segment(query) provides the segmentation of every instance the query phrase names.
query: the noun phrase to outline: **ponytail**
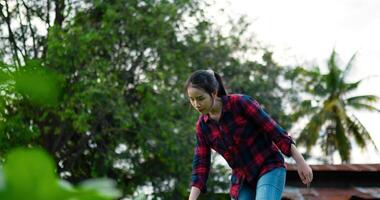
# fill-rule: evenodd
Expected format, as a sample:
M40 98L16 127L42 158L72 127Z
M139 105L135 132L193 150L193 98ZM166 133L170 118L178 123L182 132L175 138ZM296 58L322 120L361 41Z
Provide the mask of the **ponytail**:
M217 96L219 97L227 95L227 93L224 87L221 77L218 73L214 72L214 75L218 83L218 89Z

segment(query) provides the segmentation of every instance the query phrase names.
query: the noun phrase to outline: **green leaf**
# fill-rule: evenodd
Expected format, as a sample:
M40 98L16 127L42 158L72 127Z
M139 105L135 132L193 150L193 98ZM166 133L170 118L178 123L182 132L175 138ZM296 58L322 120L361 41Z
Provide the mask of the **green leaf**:
M21 149L16 149L9 154L6 158L6 161L4 165L4 170L5 188L0 195L1 199L17 200L26 199L46 200L57 199L62 199L64 192L61 188L58 187L58 180L54 170L55 170L54 163L46 153L40 150L35 149L31 150Z
M15 200L29 199L38 200L49 200L53 199L58 200L69 200L73 199L80 200L110 200L114 198L119 198L122 194L115 188L116 184L112 180L108 179L87 180L75 189L69 182L60 179L56 176L55 171L54 162L45 151L38 149L16 149L7 154L3 170L0 170L0 199Z
M55 73L40 69L26 69L16 72L14 75L15 85L16 91L24 95L28 99L32 102L41 105L57 105L60 92L59 81L59 76Z

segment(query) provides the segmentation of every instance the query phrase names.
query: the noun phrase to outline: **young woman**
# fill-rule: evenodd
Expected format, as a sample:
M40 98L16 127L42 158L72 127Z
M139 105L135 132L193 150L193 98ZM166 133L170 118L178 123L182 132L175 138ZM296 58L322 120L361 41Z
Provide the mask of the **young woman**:
M196 146L194 152L191 189L189 200L196 200L201 193L206 191L206 184L210 168L210 160L211 148L222 155L232 169L230 192L231 198L235 200L280 200L282 192L285 186L285 179L286 173L284 161L282 154L293 158L296 162L299 176L304 184L310 184L313 178L312 170L307 164L302 156L298 151L291 137L263 110L258 102L249 96L240 94L227 94L225 90L220 76L216 73L210 70L198 70L193 73L186 82L185 87L192 106L201 114L196 124Z

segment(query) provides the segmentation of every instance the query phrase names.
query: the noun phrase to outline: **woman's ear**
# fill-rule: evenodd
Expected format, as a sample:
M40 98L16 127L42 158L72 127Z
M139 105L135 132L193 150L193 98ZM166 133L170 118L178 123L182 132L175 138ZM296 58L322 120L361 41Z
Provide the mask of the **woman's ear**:
M216 91L212 93L212 97L215 99L217 96L217 92Z

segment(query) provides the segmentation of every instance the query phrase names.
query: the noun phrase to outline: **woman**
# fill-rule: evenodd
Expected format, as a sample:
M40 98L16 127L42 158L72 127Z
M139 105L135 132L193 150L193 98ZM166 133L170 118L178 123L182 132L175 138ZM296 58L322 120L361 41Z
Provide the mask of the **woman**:
M296 162L299 176L304 184L310 184L313 178L312 170L307 164L302 156L298 151L292 139L260 106L258 102L249 96L237 94L227 94L224 87L220 76L216 73L210 70L198 70L190 76L185 85L191 105L201 114L196 124L196 145L194 153L191 189L189 200L196 200L200 194L206 192L206 184L210 168L210 160L211 148L222 155L232 169L230 192L231 198L235 200L276 200L281 198L281 194L285 186L285 179L286 173L284 159L280 151L285 155L293 158Z

